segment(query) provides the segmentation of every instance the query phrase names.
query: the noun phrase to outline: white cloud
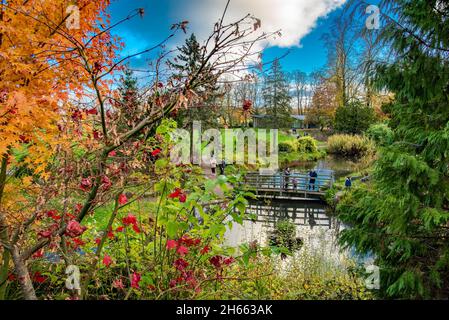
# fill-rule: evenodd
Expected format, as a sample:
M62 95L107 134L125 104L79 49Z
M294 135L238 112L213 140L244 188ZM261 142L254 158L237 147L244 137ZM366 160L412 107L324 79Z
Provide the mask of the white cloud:
M299 46L301 39L309 33L316 25L317 20L321 17L325 16L345 3L347 0L231 0L230 5L226 19L227 22L231 22L250 14L262 20L262 30L266 32L271 32L281 30L283 37L269 40L268 45L284 47ZM189 0L182 3L181 8L177 7L176 18L181 19L186 19L190 21L190 31L195 32L200 39L204 39L209 33L215 22L219 19L226 4L227 0Z

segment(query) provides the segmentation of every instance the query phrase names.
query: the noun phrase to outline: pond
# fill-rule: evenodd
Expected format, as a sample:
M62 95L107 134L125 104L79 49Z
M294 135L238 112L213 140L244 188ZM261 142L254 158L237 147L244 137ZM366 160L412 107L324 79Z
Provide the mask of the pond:
M316 253L337 266L341 264L349 258L353 258L361 261L352 250L343 250L338 244L338 235L345 227L335 217L324 202L316 201L278 200L264 200L254 201L247 207L247 213L256 216L253 221L244 221L243 225L235 224L233 228L227 230L225 237L225 246L237 247L245 243L256 242L263 246L268 245L270 235L275 229L277 222L287 218L296 225L296 236L302 240L303 244L301 250ZM313 169L320 173L332 174L337 179L345 177L358 170L360 164L349 160L329 156L318 161L294 162L288 164L293 173L306 173ZM366 257L362 257L363 262Z
M320 170L332 170L336 179L342 178L352 174L354 172L359 171L360 163L345 159L328 155L326 158L315 161L297 161L291 162L283 167L282 169L288 167L294 171L307 172L313 169Z
M250 204L247 209L247 213L254 216L255 220L247 220L241 225L235 224L232 228L227 230L225 237L225 245L236 248L242 244L256 242L263 246L269 245L269 238L279 221L287 219L294 223L296 227L296 237L302 240L303 245L300 251L312 252L320 255L324 259L337 265L346 260L348 256L348 252L340 249L338 243L338 234L341 229L340 222L329 214L327 206L323 202L317 201L266 200L262 201L255 201Z

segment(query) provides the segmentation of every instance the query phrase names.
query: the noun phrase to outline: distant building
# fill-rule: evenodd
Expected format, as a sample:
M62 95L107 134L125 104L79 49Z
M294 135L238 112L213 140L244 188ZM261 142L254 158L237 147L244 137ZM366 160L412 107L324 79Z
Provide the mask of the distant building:
M272 122L271 120L271 116L267 115L254 115L252 116L253 122L253 127L256 128L268 128L270 123ZM292 115L291 117L293 118L292 129L308 129L312 127L313 126L309 126L306 122L306 116L304 115Z

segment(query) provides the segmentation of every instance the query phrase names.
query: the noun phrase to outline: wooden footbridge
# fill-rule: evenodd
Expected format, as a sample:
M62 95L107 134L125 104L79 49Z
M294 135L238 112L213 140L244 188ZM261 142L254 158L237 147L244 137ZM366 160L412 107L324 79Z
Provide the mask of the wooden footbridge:
M262 198L277 199L321 201L329 188L331 188L334 182L334 175L333 171L327 170L316 170L318 176L314 179L312 178L306 173L293 173L289 175L285 175L281 173L270 175L262 175L257 172L252 172L246 175L245 179L245 183L254 189L257 197Z

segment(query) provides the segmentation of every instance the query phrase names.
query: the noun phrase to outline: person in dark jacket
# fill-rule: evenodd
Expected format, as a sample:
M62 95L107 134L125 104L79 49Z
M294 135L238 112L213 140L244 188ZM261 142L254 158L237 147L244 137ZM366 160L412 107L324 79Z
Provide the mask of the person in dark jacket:
M289 185L290 175L291 175L290 168L287 168L284 172L284 188L287 189L288 189Z
M226 162L225 159L223 159L219 166L220 170L220 175L224 175L225 173L226 166Z
M310 176L309 184L309 188L307 189L315 191L316 178L318 177L317 171L313 170L309 172L309 178Z
M352 187L352 181L350 177L347 177L346 181L345 182L345 187L349 189Z

